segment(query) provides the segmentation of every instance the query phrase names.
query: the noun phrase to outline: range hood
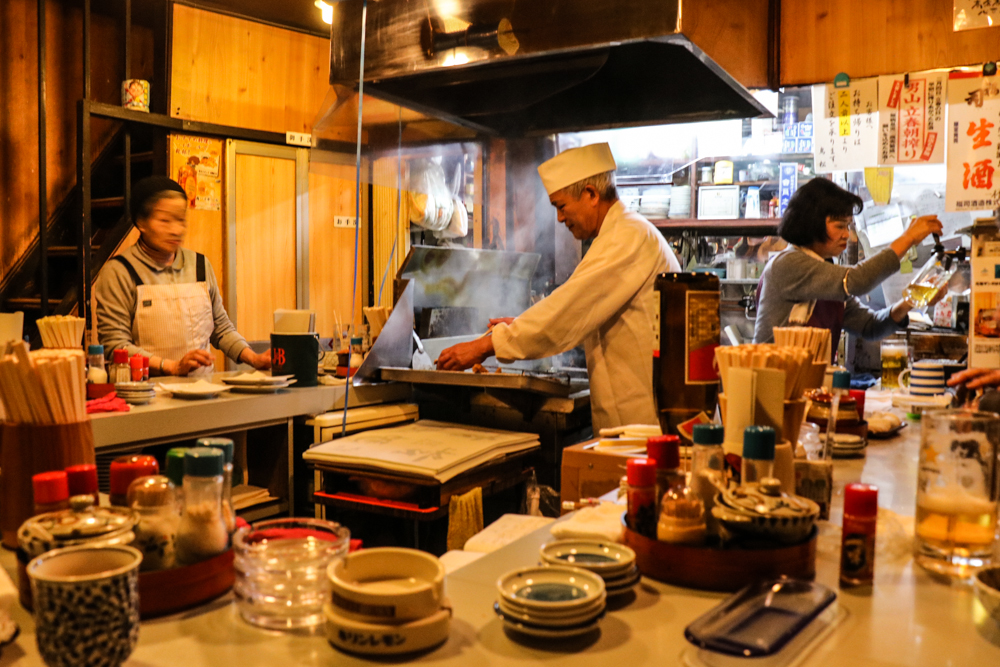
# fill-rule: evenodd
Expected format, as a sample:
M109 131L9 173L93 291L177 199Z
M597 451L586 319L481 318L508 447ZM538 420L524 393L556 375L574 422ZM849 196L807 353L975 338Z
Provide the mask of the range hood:
M368 0L364 93L485 133L507 136L535 135L578 130L763 116L770 114L747 91L678 30L682 0L381 0ZM344 0L335 4L331 38L331 82L337 89L357 89L361 48L362 0Z

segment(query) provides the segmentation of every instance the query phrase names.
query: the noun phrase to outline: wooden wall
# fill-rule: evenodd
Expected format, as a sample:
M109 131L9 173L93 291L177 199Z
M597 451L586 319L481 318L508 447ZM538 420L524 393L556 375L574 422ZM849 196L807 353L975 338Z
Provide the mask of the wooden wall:
M1000 27L954 32L952 24L953 3L948 0L796 0L781 3L781 81L783 85L798 85L831 81L841 71L854 78L980 63L1000 58Z
M36 238L38 229L37 32L37 3L33 0L3 0L0 4L0 284ZM76 103L82 96L82 13L77 3L48 2L46 18L47 52L47 190L50 216L70 192L76 181ZM122 31L117 18L93 14L92 19L92 98L102 102L119 103L123 69ZM150 78L152 74L152 32L136 25L133 29L133 76ZM93 128L95 155L106 143L115 128L109 122L95 122Z
M769 0L687 0L682 3L681 22L681 32L746 88L763 88L767 86L768 41L768 10ZM782 5L796 4L801 0L793 0Z

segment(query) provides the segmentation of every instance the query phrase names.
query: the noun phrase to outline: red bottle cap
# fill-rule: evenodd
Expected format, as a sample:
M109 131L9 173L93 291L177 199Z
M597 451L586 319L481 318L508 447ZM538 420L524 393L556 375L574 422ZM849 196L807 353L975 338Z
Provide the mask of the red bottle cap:
M640 487L649 486L654 486L656 478L656 461L649 458L644 459L640 458L630 458L627 462L627 481L630 486Z
M849 390L849 396L855 399L858 413L861 418L864 419L864 412L866 393L864 390L852 390Z
M126 364L129 362L128 353L126 349L121 348L113 351L112 355L112 359L113 363L118 364Z
M845 486L844 499L844 514L861 517L876 517L878 508L878 490L877 486L859 483L853 483Z
M680 438L675 435L663 435L648 438L646 447L648 457L655 460L657 469L675 469L679 467L680 463L679 446L680 448Z
M110 494L125 496L129 485L135 478L159 474L159 466L157 460L151 455L126 455L117 458L111 463L110 472Z
M138 355L129 358L129 367L134 370L141 370L142 366L142 357Z
M97 468L95 464L80 464L66 468L65 471L68 477L69 491L71 496L80 495L90 495L98 492L98 483Z
M67 475L65 471L51 471L36 474L32 478L34 501L35 505L47 505L67 501L69 497L69 491Z

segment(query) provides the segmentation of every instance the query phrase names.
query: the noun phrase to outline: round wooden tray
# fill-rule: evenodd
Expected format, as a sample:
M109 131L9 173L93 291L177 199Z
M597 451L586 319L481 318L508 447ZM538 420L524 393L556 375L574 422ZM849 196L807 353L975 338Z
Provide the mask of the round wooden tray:
M808 540L797 545L756 548L737 546L723 548L701 547L674 544L651 539L631 530L626 526L624 530L624 543L636 552L636 563L642 574L662 582L683 587L712 591L737 591L755 580L777 578L783 575L797 579L812 580L815 576L816 541L818 530L814 527Z
M140 615L142 619L149 619L183 610L211 600L229 591L235 580L235 571L233 567L234 552L230 549L216 557L188 566L159 571L141 572L139 578Z

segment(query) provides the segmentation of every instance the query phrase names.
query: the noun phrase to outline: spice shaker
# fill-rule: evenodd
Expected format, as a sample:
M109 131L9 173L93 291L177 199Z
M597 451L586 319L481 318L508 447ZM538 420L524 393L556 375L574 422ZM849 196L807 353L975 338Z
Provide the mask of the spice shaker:
M180 516L175 501L175 494L173 484L167 476L156 475L138 478L132 481L128 489L128 505L136 512L138 519L135 529L135 541L133 545L144 555L140 567L140 571L155 571L174 567L176 560L175 546L180 520Z
M840 586L863 586L872 584L874 576L876 529L878 505L878 490L876 486L858 483L845 485L841 553Z
M128 507L128 501L127 494L129 486L135 478L159 474L159 466L157 460L151 455L123 455L113 460L110 467L110 502L111 506Z
M87 381L92 384L104 384L108 382L108 375L105 369L104 349L103 345L90 345L88 348L88 357L87 361L88 365L87 377Z
M97 507L100 503L99 498L97 468L95 464L80 464L71 466L65 469L68 480L70 497L83 495L90 496L93 500L93 506Z
M140 382L143 380L142 363L142 355L135 355L129 359L130 379L133 382Z
M655 461L656 469L656 496L658 509L664 495L669 491L683 489L685 485L685 476L680 467L680 438L675 435L662 435L648 438L646 446L648 458Z
M229 537L222 511L222 486L224 461L222 452L217 449L204 447L194 447L185 452L184 499L184 511L179 525L176 544L177 562L183 565L192 564L212 557L225 551L229 544Z
M183 511L183 488L184 466L185 454L189 448L181 447L176 447L168 450L166 456L165 475L170 479L174 486L175 500L176 505L179 513Z
M657 520L656 509L656 463L654 459L630 458L627 462L627 524L630 529L650 538L655 538Z
M773 428L765 426L749 426L744 430L743 452L741 470L741 481L743 485L758 483L763 479L772 477L775 451L775 432Z
M223 510L223 517L226 522L227 530L231 533L235 530L236 522L236 517L232 502L232 487L234 444L232 439L213 437L197 439L196 445L200 447L209 447L219 449L223 454L224 463L223 470L222 504Z
M32 477L34 504L34 515L68 509L70 496L67 475L64 470L38 473Z
M112 352L112 363L108 382L113 383L126 382L130 381L130 373L128 351L122 347Z

